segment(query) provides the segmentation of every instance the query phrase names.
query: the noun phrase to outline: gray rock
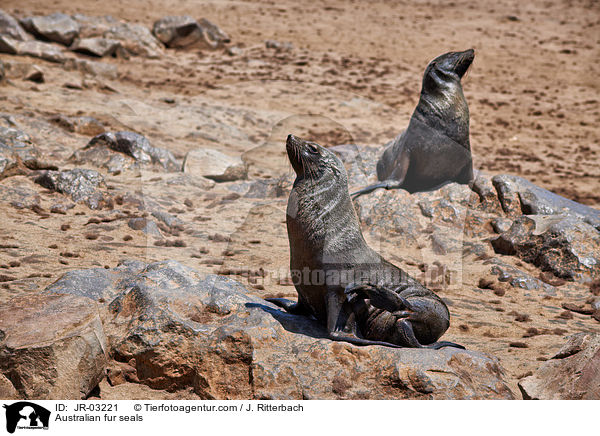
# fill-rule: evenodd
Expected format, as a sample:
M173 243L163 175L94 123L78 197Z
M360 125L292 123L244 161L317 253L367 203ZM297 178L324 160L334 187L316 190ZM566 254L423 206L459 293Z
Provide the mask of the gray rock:
M0 82L1 84L4 80L6 76L6 72L5 69L4 64L0 59Z
M47 188L69 196L75 202L82 202L92 209L101 209L106 206L110 207L112 203L111 197L100 189L105 187L104 179L101 174L93 170L76 168L76 169L65 171L44 171L34 179L35 182Z
M91 37L93 38L76 39L69 48L71 50L77 52L99 57L110 56L114 55L121 46L121 42L117 40L100 37Z
M495 251L500 254L515 255L527 262L531 263L546 271L550 271L558 277L583 282L588 282L600 278L600 234L594 227L571 215L531 215L517 218L509 230L491 241Z
M274 40L266 40L265 43L265 47L269 49L275 49L281 51L291 51L293 48L293 44L290 42L282 42Z
M27 17L20 22L26 30L35 35L42 38L65 45L70 45L79 33L80 28L78 23L69 16L63 13L56 13L46 16L41 16Z
M193 17L187 16L166 16L156 21L153 26L153 34L168 47L173 48L180 48L196 44L203 40L203 33L197 21Z
M55 45L39 41L21 41L13 39L7 36L0 35L0 53L5 53L17 55L25 55L40 58L52 62L61 63L65 61L65 58L62 49Z
M84 59L67 59L64 64L64 68L69 71L75 70L94 77L98 76L110 79L116 79L118 75L118 70L116 66L102 62L95 61Z
M152 221L145 218L131 218L128 222L129 227L134 230L140 230L151 236L163 237L157 225Z
M512 393L502 379L502 370L497 360L481 353L448 348L439 350L395 349L383 347L359 347L326 339L324 329L311 319L286 313L258 298L250 296L240 283L224 277L201 274L174 261L151 263L137 274L133 273L126 279L89 282L98 296L116 293L110 304L103 304L105 327L112 354L119 362L135 359L137 375L140 382L154 388L172 391L190 388L203 399L320 399L353 398L371 399L424 398L454 399L463 398L512 398ZM76 273L81 276L87 274L85 270ZM88 296L85 286L79 287Z
M160 44L147 28L141 25L128 23L121 23L112 27L101 35L105 38L120 41L123 48L130 54L136 56L141 56L154 59L159 58L162 53L162 49Z
M21 26L16 19L1 9L0 10L0 35L4 35L10 38L15 40L22 41L30 40L31 38L25 31Z
M99 17L97 16L88 16L81 14L76 14L71 17L78 23L80 29L79 38L85 38L100 37L111 28L119 24L119 21L109 15Z
M596 400L600 399L600 334L578 333L567 338L567 342L555 356L543 363L541 367L532 375L521 380L518 384L524 399L559 400L576 400L585 399Z
M125 170L137 165L156 165L167 171L181 171L181 166L168 150L152 147L145 137L137 133L125 131L107 132L95 136L83 149L76 152L71 156L70 160L78 164L90 163L106 168L112 173ZM114 151L123 154L115 155Z
M245 179L247 176L247 167L240 157L234 157L226 155L214 149L203 148L188 152L183 163L183 171L192 175L205 177L220 182L224 182Z
M220 48L225 44L230 42L230 38L229 35L215 24L208 20L204 18L199 20L199 24L203 31L205 41L213 48Z
M30 137L24 132L20 130L12 128L8 128L0 126L0 180L11 175L22 174L26 173L25 169L38 169L46 166L39 161L40 154L37 148L33 143Z
M497 188L499 197L503 208L506 212L513 212L517 214L536 215L544 215L567 214L576 216L584 221L600 230L600 211L560 196L538 186L521 177L509 175L500 175L493 177L493 184Z
M70 295L52 295L31 294L14 298L0 308L0 372L13 385L20 398L33 399L52 399L79 400L85 398L98 384L103 377L107 361L107 345L96 303L91 299Z

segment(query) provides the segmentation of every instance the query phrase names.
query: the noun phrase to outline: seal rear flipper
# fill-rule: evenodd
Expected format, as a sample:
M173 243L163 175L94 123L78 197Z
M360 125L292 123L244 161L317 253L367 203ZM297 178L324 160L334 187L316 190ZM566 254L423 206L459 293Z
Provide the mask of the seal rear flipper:
M462 349L466 349L464 346L459 344L448 341L441 341L430 344L426 346L423 348L440 349L444 347L452 347Z
M293 314L308 316L313 315L309 308L299 302L295 302L284 298L267 298L264 300L274 304L279 307L283 308L287 312Z
M387 190L398 189L402 187L403 181L391 180L388 180L381 182L368 186L357 191L351 194L351 198L354 200L360 196L370 193L378 189L383 188Z
M384 346L394 348L405 348L400 345L390 343L382 341L375 341L367 339L361 338L341 332L333 332L329 334L329 338L333 341L339 341L348 342L353 344L362 346L375 345Z

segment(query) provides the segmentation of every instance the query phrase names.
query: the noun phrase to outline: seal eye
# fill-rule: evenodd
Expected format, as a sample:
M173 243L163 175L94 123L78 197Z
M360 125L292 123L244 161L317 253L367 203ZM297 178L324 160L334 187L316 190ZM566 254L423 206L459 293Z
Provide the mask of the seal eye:
M318 154L318 149L315 145L311 143L307 143L307 148L310 153L314 154Z

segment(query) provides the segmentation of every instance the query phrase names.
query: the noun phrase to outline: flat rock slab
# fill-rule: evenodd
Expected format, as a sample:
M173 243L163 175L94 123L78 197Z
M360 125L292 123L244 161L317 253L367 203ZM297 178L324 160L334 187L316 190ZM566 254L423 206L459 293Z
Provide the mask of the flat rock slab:
M117 40L99 37L93 37L91 38L76 39L71 45L69 49L76 52L87 54L92 56L101 57L114 55L121 46L121 42Z
M221 276L201 274L174 261L164 261L112 272L100 269L72 271L67 279L61 279L45 291L86 295L101 301L105 329L112 353L119 362L135 362L138 381L153 388L174 391L192 388L196 395L208 399L329 399L342 398L381 399L404 398L496 398L509 399L514 397L502 378L503 372L496 358L477 352L446 348L441 350L395 349L382 347L360 347L327 339L324 329L312 319L285 313L259 298L251 296L240 283ZM89 287L76 284L89 283Z
M521 380L519 386L524 399L557 400L578 400L583 399L596 400L600 399L600 334L580 333L569 337L567 342L559 352L551 359L545 362L537 372L532 375Z
M66 60L62 49L58 46L53 44L40 41L31 40L23 41L16 40L4 35L0 35L0 53L5 53L17 55L37 57L51 62L62 63Z
M106 342L96 303L91 299L70 295L35 294L14 298L0 308L0 371L22 398L37 399L81 399L86 397L102 378L107 361L106 352Z
M574 215L600 230L600 210L595 209L568 199L542 188L523 178L511 175L499 175L492 178L493 185L496 187L500 201L505 212L510 213L532 215L544 215L567 214Z
M247 178L247 167L240 157L234 157L226 155L217 150L204 148L191 151L186 155L183 166L184 172L192 175L205 177L220 182L233 181Z

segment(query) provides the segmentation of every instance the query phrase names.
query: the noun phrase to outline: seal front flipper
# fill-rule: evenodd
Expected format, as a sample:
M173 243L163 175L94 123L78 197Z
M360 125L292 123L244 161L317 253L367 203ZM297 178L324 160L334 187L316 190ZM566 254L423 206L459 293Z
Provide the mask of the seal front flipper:
M312 313L308 307L304 305L299 302L294 302L294 301L282 298L267 298L264 300L276 305L277 306L283 308L287 312L292 314L308 316L312 315Z

